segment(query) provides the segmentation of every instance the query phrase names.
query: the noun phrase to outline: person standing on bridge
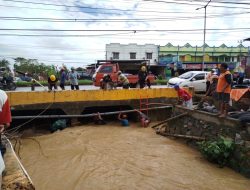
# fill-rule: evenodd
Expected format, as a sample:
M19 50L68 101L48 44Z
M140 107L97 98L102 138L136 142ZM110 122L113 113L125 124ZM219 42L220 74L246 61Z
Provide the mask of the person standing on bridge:
M6 91L0 90L0 133L2 133L3 132L5 128L9 127L12 119L11 118L11 114L10 107L7 94L4 92Z
M57 90L57 86L58 78L54 75L50 75L50 77L48 77L48 87L50 92L54 87L54 90Z
M146 66L142 66L138 73L138 80L140 87L140 89L143 89L144 88L147 81L147 77L148 75L147 71Z
M67 73L66 75L65 69L63 66L60 71L60 86L62 90L65 90L65 82L67 78Z
M71 72L69 73L69 77L71 88L71 90L75 90L73 89L79 90L78 79L78 73L76 72L74 67L71 67Z
M117 75L118 73L118 84L121 84L124 90L125 89L129 89L129 81L125 75L121 73L123 72L119 71L118 71Z
M189 92L184 89L180 88L179 85L175 85L174 88L176 90L178 94L179 100L182 100L183 106L184 106L190 109L193 109L193 105L192 96Z

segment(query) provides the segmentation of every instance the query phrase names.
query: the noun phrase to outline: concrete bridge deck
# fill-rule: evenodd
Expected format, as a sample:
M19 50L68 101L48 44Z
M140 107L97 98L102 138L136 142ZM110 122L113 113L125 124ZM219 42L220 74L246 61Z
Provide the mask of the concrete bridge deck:
M68 91L70 90L62 91L54 91L50 92L46 91L34 92L7 92L11 106L20 106L40 104L57 103L83 102L94 101L111 101L134 100L144 99L165 98L176 98L177 94L175 90L171 88L160 88L158 89L134 89L124 90L122 89L105 91L103 90L88 90Z
M110 90L106 91L102 90L88 90L68 91L70 90L62 91L54 91L50 92L46 91L32 92L7 92L12 109L13 115L35 115L39 113L43 110L57 110L58 114L74 115L78 115L86 112L87 109L91 108L95 112L102 112L102 108L106 108L117 107L112 110L117 111L123 109L126 105L126 109L139 109L142 98L144 102L152 103L156 103L167 104L172 103L176 100L177 96L176 91L172 88L160 88L158 89L131 89L127 90L123 89ZM44 114L51 114L49 111ZM38 112L33 111L31 110L35 110Z

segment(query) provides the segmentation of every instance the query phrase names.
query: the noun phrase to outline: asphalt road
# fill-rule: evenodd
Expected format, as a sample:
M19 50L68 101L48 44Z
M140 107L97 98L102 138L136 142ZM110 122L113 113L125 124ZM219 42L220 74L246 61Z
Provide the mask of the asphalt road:
M101 88L97 87L96 87L92 85L81 85L79 86L80 90L97 90ZM31 87L17 87L16 91L31 91ZM48 87L45 87L45 89L42 87L35 87L35 91L47 91L48 89ZM166 85L153 85L152 88L166 88ZM65 90L70 90L70 86L65 86ZM59 92L61 89L59 86L58 88ZM120 88L119 86L118 90Z

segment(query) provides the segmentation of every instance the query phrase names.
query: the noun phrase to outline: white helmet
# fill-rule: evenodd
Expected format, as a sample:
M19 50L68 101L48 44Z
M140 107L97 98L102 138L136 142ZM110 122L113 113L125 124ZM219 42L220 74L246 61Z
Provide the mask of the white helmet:
M117 72L118 76L119 75L123 73L120 71Z

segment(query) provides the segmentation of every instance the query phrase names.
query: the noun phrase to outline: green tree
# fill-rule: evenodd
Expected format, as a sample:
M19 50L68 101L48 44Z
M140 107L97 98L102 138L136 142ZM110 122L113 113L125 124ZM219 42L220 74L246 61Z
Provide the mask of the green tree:
M10 64L8 60L4 59L0 60L0 67L5 67L9 68Z
M38 77L40 76L44 78L45 79L52 74L53 74L57 75L57 71L55 66L51 65L46 65L43 63L39 63L37 59L27 59L20 57L18 57L14 59L15 61L14 68L18 73L18 71L24 73L28 73L28 76L30 76L36 79L40 78Z

